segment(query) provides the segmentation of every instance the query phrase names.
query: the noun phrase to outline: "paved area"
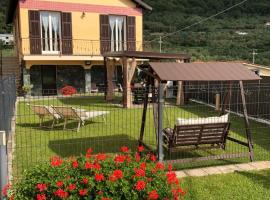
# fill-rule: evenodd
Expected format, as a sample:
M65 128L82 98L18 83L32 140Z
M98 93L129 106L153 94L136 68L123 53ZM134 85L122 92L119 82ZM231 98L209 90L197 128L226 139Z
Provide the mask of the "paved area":
M232 173L238 171L244 171L259 170L270 169L270 161L259 161L257 162L248 163L238 164L228 165L213 167L209 167L203 168L186 170L178 171L177 170L176 174L178 178L182 178L191 176L198 177L211 175L220 174Z

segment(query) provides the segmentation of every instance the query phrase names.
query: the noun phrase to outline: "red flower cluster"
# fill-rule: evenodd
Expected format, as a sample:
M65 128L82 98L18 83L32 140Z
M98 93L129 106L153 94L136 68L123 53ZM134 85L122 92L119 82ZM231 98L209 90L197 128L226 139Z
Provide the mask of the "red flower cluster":
M137 191L141 191L145 189L146 185L146 183L142 180L141 180L137 181L137 183L135 184L135 188Z
M73 86L66 86L64 87L60 90L60 93L65 96L71 96L77 93L76 87L75 89Z
M54 192L55 196L60 197L58 198L64 199L68 197L69 196L68 192L67 192L62 189L59 189Z
M56 156L54 157L52 157L51 162L51 166L56 167L57 167L61 166L63 162L60 157Z
M166 172L164 164L160 162L156 162L157 158L154 154L148 154L144 153L144 146L139 146L133 155L128 147L123 146L120 153L114 156L102 153L93 155L93 149L88 149L85 156L78 157L63 161L61 158L56 156L51 159L50 168L40 168L34 173L28 173L32 175L24 178L28 180L21 183L24 184L28 182L37 184L33 190L30 185L22 185L28 196L24 199L35 199L39 200L54 199L90 199L94 197L97 199L109 200L128 197L132 199L162 200L169 199L177 200L185 195L185 191L181 188L175 172L172 171L172 165L167 166L168 172ZM51 177L52 180L43 181L42 172L47 176ZM16 199L16 191L14 191L14 197ZM9 196L8 200L13 200ZM7 191L4 195L7 196ZM19 189L17 192L20 193Z
M37 186L36 186L40 193L41 192L42 192L46 190L47 188L46 184L39 184L41 183L37 184Z

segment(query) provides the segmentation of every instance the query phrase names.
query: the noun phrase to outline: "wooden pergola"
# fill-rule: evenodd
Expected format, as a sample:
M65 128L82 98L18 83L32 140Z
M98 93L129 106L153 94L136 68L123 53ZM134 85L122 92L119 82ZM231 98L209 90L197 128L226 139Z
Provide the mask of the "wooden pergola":
M148 146L143 142L148 104L148 95L150 87L155 87L158 91L158 98L152 102L158 102L153 106L154 110L154 118L156 130L157 148L159 160L162 161L164 156L163 151L163 109L164 99L163 95L164 91L164 87L167 81L176 81L180 82L191 81L204 81L208 82L223 81L229 83L229 88L225 92L220 115L225 114L226 107L230 101L232 94L232 82L239 82L239 87L240 87L245 127L247 142L245 142L232 138L228 138L232 141L241 145L248 147L250 161L254 161L253 147L250 126L247 109L243 81L257 81L261 79L258 75L246 68L243 64L237 63L216 62L210 63L188 63L158 62L150 62L149 64L140 68L147 76L146 90L144 100L144 106L139 139L139 143ZM238 155L229 155L231 156L242 157ZM215 159L222 159L222 157L214 158ZM153 95L152 98L156 98Z
M132 102L131 83L133 77L137 66L143 63L152 61L159 62L166 60L166 61L170 60L175 62L182 63L190 62L191 56L186 54L159 53L152 52L134 51L123 51L119 52L108 52L103 54L104 58L105 68L106 90L105 95L107 101L111 101L114 99L113 76L116 65L121 65L123 69L123 105L125 108L129 108L132 106Z

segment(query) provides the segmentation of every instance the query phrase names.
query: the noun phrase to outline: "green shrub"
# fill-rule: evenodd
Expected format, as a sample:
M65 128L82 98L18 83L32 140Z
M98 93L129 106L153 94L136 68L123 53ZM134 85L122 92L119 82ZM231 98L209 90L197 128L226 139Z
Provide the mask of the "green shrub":
M9 199L20 199L18 200L35 199L41 200L48 199L85 199L89 200L94 199L100 200L117 199L121 200L128 199L128 200L139 199L151 200L160 199L176 200L184 197L185 193L180 186L179 182L170 165L166 167L161 163L156 161L156 157L151 154L145 154L142 147L138 147L138 151L132 154L127 147L121 147L122 153L115 155L99 153L93 156L92 149L88 149L86 155L78 158L72 158L64 160L58 157L52 157L50 163L39 165L32 169L26 171L22 178L19 182L14 184L8 192Z

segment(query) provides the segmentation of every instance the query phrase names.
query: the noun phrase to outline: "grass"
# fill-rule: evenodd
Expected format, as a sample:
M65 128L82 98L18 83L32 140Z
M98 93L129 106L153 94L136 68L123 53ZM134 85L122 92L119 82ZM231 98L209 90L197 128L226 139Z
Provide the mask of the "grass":
M52 156L56 154L66 158L73 156L78 156L85 153L87 147L91 147L97 152L116 153L121 145L126 145L132 148L136 148L140 130L142 111L142 105L132 109L124 109L119 106L119 98L114 104L105 102L104 97L100 96L93 96L91 97L83 97L61 98L56 99L46 98L39 99L30 102L26 101L22 101L18 103L16 125L16 141L14 163L14 170L15 176L21 174L22 170L30 167L41 161L46 161ZM38 105L65 105L88 110L101 110L111 112L106 117L106 123L99 117L87 122L78 133L73 131L63 131L63 121L56 125L54 129L42 128L39 127L39 119L31 110L28 103ZM165 108L164 117L164 127L173 127L176 118L190 118L212 116L218 115L212 108L192 103L185 107L181 107L170 106ZM270 159L270 148L269 144L270 140L270 130L268 126L255 122L251 122L253 135L255 156L256 160L263 160ZM156 145L155 134L155 130L153 120L153 111L151 107L148 111L147 116L144 141L154 149ZM232 137L245 141L245 132L243 119L233 115L231 115L232 128L230 133ZM179 158L194 157L225 153L221 150L213 150L201 151L197 150L192 152L180 152L173 155L173 159ZM247 162L248 158L229 160L214 161L192 164L178 165L177 168L187 168L201 166L205 166L235 162ZM247 152L247 148L228 141L226 153ZM68 127L76 127L76 122L72 121L68 124ZM47 123L51 124L51 119L47 119ZM169 159L167 153L165 158Z
M216 175L204 177L189 177L182 180L183 187L186 188L187 192L186 200L192 199L195 200L197 199L202 200L242 200L246 199L253 200L266 200L270 199L270 170L266 170L262 171L239 172L223 175Z

